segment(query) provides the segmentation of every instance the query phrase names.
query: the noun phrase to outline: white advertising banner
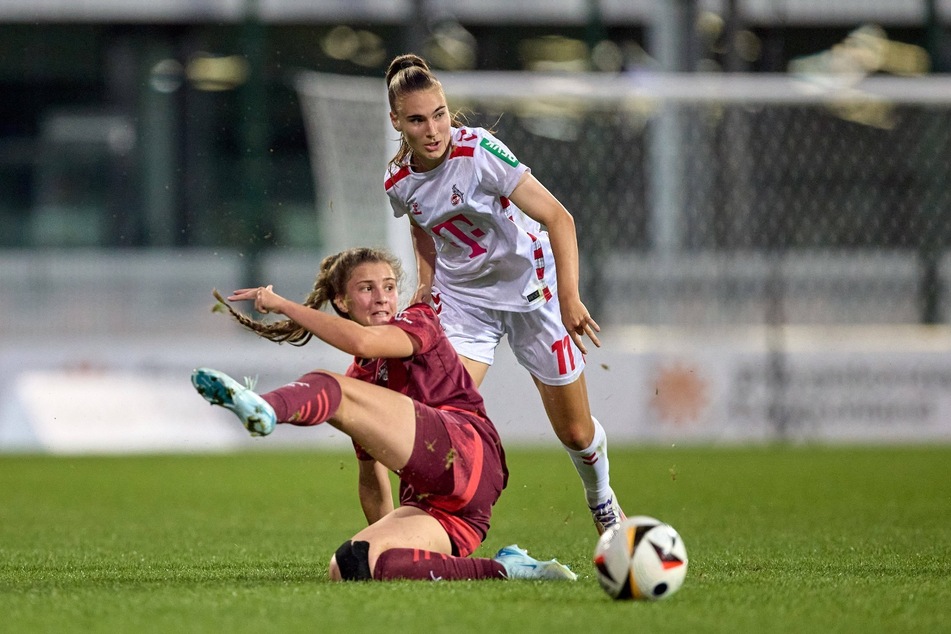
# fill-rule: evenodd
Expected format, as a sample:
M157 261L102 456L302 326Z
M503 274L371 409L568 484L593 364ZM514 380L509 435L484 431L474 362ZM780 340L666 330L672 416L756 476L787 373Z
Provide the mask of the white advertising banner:
M608 431L611 442L640 443L733 443L781 441L858 443L951 441L951 360L946 341L930 331L908 334L888 329L876 341L863 338L859 345L835 334L806 346L796 341L784 343L781 351L762 346L725 341L685 342L675 346L632 345L605 337L605 346L589 354L586 375L592 411ZM503 438L534 438L544 432L551 436L529 376L500 347L500 357L482 389L499 428L511 430Z
M951 344L931 331L905 336L891 329L877 339L864 335L859 346L837 335L809 344L785 340L781 350L725 338L691 340L682 333L648 341L637 336L604 336L602 348L589 351L586 377L593 414L602 422L613 445L702 444L741 444L786 441L797 443L900 443L951 442ZM195 393L188 378L193 367L207 365L240 376L257 376L259 390L270 390L318 367L342 372L350 359L316 343L303 348L280 346L250 337L212 343L181 341L162 344L55 346L55 351L6 353L0 367L0 452L105 453L200 451L290 447L347 448L350 441L329 426L308 429L282 425L267 439L249 438L230 412L210 406ZM482 389L489 413L508 445L557 446L530 376L516 362L504 341Z

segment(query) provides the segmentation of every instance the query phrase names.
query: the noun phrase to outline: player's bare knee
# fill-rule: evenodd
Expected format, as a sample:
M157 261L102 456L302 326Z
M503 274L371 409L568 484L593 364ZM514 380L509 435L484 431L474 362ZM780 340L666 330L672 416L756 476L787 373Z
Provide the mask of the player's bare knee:
M331 581L342 581L343 579L341 575L339 567L336 560L336 555L333 555L329 563L328 568L328 576Z
M592 426L579 424L570 424L555 430L558 438L567 448L579 451L588 448L592 443L594 436Z

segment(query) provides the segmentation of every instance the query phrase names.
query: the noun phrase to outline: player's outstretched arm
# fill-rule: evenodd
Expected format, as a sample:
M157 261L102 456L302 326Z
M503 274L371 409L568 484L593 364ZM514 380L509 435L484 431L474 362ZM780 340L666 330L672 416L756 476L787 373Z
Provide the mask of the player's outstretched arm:
M281 314L312 333L321 340L349 354L363 358L401 358L415 354L415 344L409 335L399 327L387 325L373 326L364 326L351 320L303 305L283 297L274 292L272 285L263 287L240 289L228 296L228 301L253 301L256 311L263 313L274 313Z

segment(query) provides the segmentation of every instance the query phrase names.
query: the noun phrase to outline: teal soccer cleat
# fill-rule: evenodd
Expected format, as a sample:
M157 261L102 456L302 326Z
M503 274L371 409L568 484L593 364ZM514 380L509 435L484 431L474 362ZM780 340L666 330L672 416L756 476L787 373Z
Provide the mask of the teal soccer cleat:
M242 385L224 373L208 368L199 368L193 371L191 379L193 385L200 395L212 404L221 406L231 411L240 418L245 427L252 436L265 436L273 432L276 422L276 416L272 407L260 396L252 390L250 385Z
M526 550L519 548L516 544L502 548L493 559L504 566L508 579L535 579L575 581L578 577L568 567L554 559L546 561L539 561L529 556Z

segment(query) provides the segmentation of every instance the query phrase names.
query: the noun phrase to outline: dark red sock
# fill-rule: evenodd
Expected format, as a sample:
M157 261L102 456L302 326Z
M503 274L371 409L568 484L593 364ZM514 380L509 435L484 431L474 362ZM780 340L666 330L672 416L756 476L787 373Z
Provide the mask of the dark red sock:
M263 399L271 405L275 412L278 423L288 423L300 426L310 426L323 423L335 413L342 400L342 394L340 386L336 379L323 372L311 372L295 381L270 392L261 395Z
M458 557L412 548L397 548L384 551L377 559L373 576L377 580L407 579L439 581L447 580L502 579L506 578L504 567L493 559Z

